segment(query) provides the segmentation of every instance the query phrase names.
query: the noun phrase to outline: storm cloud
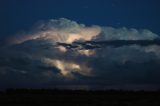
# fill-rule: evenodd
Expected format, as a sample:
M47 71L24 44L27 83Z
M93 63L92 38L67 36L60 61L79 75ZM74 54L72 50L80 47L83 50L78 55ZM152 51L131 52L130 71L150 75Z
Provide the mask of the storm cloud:
M34 27L31 31L16 35L6 39L6 43L1 44L0 49L0 82L1 88L16 88L20 87L51 88L70 88L101 89L105 89L109 88L120 89L118 88L125 89L160 89L160 77L159 79L160 71L160 43L159 41L160 37L156 34L147 29L139 30L132 28L116 28L100 26L96 25L90 26L86 26L83 24L78 24L77 22L73 21L63 18L56 20L52 19L52 20L40 22L34 26Z

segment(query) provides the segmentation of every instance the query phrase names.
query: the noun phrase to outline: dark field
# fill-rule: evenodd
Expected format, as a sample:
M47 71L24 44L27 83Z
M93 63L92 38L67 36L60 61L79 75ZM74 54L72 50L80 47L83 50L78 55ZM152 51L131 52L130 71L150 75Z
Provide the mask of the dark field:
M30 89L21 89L17 90L12 89L1 92L0 93L0 106L10 106L14 105L19 106L43 106L61 106L65 105L70 106L82 106L80 105L87 106L133 106L160 106L160 91L129 91L115 90L97 91L77 90L46 90L40 89L42 90Z

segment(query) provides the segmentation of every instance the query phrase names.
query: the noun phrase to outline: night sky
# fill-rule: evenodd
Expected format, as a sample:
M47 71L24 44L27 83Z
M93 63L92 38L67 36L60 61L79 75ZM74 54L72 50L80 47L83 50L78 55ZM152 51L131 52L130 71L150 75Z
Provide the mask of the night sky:
M0 0L0 89L11 88L68 88L75 89L73 88L96 89L105 89L109 88L120 89L144 89L149 90L160 89L160 44L160 32L159 28L160 24L160 0ZM100 43L104 41L107 43ZM131 44L130 42L135 42Z
M158 0L103 0L1 0L0 3L0 21L1 25L0 26L1 30L0 34L3 35L10 35L17 32L18 31L29 29L33 24L40 20L44 20L62 18L67 18L81 23L85 23L87 25L94 25L92 24L106 26L123 27L143 29L149 29L154 32L158 34L160 34L159 28L160 24L160 20L159 22L160 16L160 1Z

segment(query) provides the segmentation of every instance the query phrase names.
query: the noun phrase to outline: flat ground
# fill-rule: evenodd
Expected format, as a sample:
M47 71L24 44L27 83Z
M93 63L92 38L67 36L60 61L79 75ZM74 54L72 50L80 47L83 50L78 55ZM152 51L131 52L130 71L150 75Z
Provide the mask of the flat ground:
M117 91L113 90L101 91L95 91L75 90L42 90L28 89L23 89L15 90L11 89L6 91L0 92L0 106L13 106L11 105L21 106L64 106L62 105L69 106L160 106L160 91L156 91L152 92L146 91L123 91L119 90Z

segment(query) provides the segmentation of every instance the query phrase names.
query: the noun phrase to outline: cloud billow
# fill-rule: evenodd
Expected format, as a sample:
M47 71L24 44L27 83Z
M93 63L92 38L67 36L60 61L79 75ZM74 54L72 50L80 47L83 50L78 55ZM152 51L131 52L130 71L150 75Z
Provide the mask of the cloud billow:
M160 89L160 77L159 79L160 72L158 71L160 67L160 44L158 35L146 29L142 30L123 28L102 27L97 25L90 26L86 26L83 24L78 24L77 22L73 21L63 18L56 20L50 20L46 22L40 22L32 31L28 32L8 38L7 43L4 43L0 48L1 55L0 56L0 84L3 88L20 87L53 88L57 87L60 88L68 88L103 89L112 88L119 89L117 88L126 89Z

